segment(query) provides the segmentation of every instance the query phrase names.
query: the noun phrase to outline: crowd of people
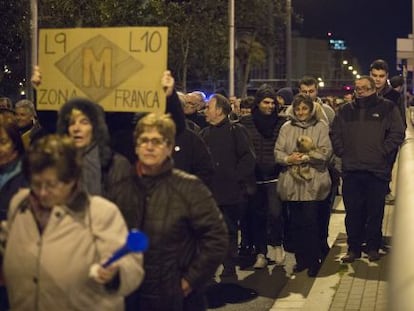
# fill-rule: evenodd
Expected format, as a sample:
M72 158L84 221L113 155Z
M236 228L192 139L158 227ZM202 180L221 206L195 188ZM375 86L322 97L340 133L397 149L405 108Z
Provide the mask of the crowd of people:
M264 269L269 264L284 265L286 251L295 255L294 274L307 270L308 277L316 277L330 249L327 238L331 211L340 185L346 212L345 224L348 237L348 252L342 258L343 263L351 263L366 253L370 261L380 260L380 250L383 246L381 227L385 203L393 201L389 185L396 156L405 134L405 110L399 88L401 79L388 79L388 65L383 59L372 62L369 75L356 78L353 91L345 93L343 98L318 96L318 80L305 75L295 88L286 87L275 90L271 85L262 85L252 97L236 98L219 91L208 98L201 92L178 93L170 71L164 72L161 79L167 102L165 115L130 113L120 140L110 115L100 105L85 98L73 98L60 107L56 122L56 133L50 133L42 126L33 103L25 98L13 105L6 97L0 103L0 220L2 224L0 247L2 271L0 275L0 310L46 310L50 309L87 310L206 310L206 287L216 277L222 282L237 281L236 268L243 257L253 269ZM129 230L138 229L149 237L149 247L146 252L130 253L108 266L102 264L125 242ZM41 75L37 67L33 79L34 86L41 84ZM90 273L90 267L98 263L97 273Z

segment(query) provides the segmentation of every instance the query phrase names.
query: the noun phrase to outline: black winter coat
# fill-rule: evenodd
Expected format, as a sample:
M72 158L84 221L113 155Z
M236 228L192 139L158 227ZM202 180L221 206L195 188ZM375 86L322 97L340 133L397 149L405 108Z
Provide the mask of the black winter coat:
M341 107L332 124L331 129L330 136L335 154L342 159L342 170L344 174L351 171L365 171L370 172L379 178L385 180L390 180L395 153L398 149L404 139L405 129L398 109L394 103L388 100L374 94L366 98L352 102Z
M212 177L214 173L214 169L211 155L205 143L198 134L189 129L185 129L178 133L177 133L173 155L174 163L176 168L197 176L209 187L211 186Z
M181 278L186 278L195 292L201 291L208 281L213 277L216 270L222 261L228 247L227 230L221 214L207 187L196 177L176 169L172 169L172 161L167 162L163 171L159 176L136 176L125 180L114 187L111 198L120 208L130 228L138 228L149 236L150 246L146 253L144 262L145 278L137 293L139 303L136 310L179 311L183 310L184 299L180 285Z
M0 220L7 220L7 214L10 201L15 194L17 193L20 188L24 188L28 186L28 183L22 171L20 171L8 180L0 189ZM17 161L12 165L18 165L19 161ZM0 172L1 175L1 169Z
M242 202L244 197L244 185L246 181L250 179L255 167L255 159L246 136L243 131L239 126L232 125L226 117L223 121L216 125L211 125L205 128L200 132L200 136L204 139L212 155L214 167L214 173L212 183L212 191L216 200L219 205L233 205Z
M274 149L277 138L278 137L281 125L285 122L281 118L279 123L277 123L274 129L272 137L264 137L258 130L255 125L252 115L248 115L240 119L240 123L245 126L249 134L255 150L256 158L256 167L255 171L256 175L256 181L262 181L269 180L278 177L281 167L277 165L275 160Z

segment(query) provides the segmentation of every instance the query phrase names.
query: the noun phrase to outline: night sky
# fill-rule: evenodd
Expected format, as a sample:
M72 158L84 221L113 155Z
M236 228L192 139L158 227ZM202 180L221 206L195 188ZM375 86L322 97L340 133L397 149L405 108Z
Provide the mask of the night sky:
M327 38L327 33L332 31L334 39L342 39L346 41L346 45L350 48L353 54L358 60L364 75L368 72L369 66L373 59L381 58L385 59L390 65L390 75L396 74L396 38L407 38L412 28L411 14L412 12L412 0L292 0L292 6L294 11L302 16L304 20L303 25L294 25L294 29L299 30L301 34L307 37L323 38Z

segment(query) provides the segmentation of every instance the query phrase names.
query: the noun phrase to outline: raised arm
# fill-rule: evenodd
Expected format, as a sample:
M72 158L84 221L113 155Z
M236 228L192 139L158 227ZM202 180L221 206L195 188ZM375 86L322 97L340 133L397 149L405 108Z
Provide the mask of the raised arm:
M176 125L177 129L177 135L183 131L185 127L185 117L184 112L182 108L181 103L175 90L175 80L169 70L164 71L161 81L162 86L165 92L167 98L166 109L166 113L170 114Z

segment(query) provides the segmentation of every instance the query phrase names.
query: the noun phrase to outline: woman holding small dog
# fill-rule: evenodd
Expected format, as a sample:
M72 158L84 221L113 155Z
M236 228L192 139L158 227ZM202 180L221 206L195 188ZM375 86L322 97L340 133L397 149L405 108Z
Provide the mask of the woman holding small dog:
M331 182L327 167L328 162L332 152L332 148L329 136L329 129L320 112L320 107L307 95L297 94L287 112L289 119L281 128L275 147L275 154L276 162L284 167L279 176L277 190L289 213L289 220L287 232L291 242L291 248L295 251L296 262L295 273L308 269L307 273L311 277L316 277L321 264L320 243L318 225L318 210L319 206L329 193ZM305 153L296 149L305 138L313 143L312 149ZM300 170L306 171L306 178L297 178L291 171L293 165Z

